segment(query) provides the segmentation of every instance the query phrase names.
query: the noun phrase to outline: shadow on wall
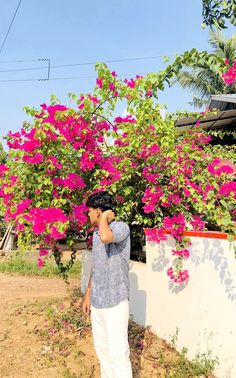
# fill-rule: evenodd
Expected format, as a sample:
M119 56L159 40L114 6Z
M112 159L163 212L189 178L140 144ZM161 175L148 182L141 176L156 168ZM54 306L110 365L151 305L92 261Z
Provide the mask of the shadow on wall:
M139 289L139 285L138 278L136 274L132 272L131 271L129 275L130 281L130 289L131 287L130 294L130 318L139 324L143 326L146 326L146 307L147 297L146 292L145 290L141 290Z
M231 301L236 301L236 281L235 277L232 273L233 269L229 270L229 264L233 263L236 267L236 259L234 258L234 254L233 247L229 250L230 256L227 255L223 245L228 242L223 240L211 239L204 238L203 243L204 251L199 249L198 241L193 240L191 249L192 251L190 257L195 266L202 264L207 260L212 261L214 268L214 270L218 272L221 284L223 286L226 293Z
M146 291L139 289L139 283L138 276L133 272L129 272L130 286L130 320L135 322L142 326L146 327L146 304L147 300ZM138 328L136 332L134 329L134 323L130 324L129 341L131 344L131 357L133 372L133 378L141 378L141 366L142 348L140 349L144 342L146 328ZM138 331L138 337L134 334ZM135 358L133 362L133 355L135 355ZM131 263L131 269L132 267L132 261Z

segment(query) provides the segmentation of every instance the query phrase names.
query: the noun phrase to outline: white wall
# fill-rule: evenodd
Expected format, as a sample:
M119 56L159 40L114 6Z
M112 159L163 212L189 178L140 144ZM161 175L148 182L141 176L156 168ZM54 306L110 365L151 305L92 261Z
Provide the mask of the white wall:
M176 333L177 327L179 330L177 347L180 351L184 347L188 348L190 358L195 357L198 352L203 353L210 351L219 358L220 364L216 369L215 373L218 378L236 378L236 260L227 240L209 238L191 237L192 242L190 258L184 263L184 267L188 269L190 277L188 284L175 287L169 280L166 272L171 263L172 258L171 251L174 246L174 240L169 237L167 241L160 244L147 243L147 264L132 261L130 273L131 292L130 297L130 311L135 321L142 325L150 325L158 336L169 341Z

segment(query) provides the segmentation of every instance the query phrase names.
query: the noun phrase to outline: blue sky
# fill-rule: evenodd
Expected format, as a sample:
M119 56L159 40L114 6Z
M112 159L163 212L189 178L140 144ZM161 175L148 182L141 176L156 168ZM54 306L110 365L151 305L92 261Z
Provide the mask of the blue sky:
M1 111L0 134L4 135L10 130L14 131L20 129L23 121L27 118L22 109L25 105L38 107L42 102L48 102L52 93L57 95L63 103L68 103L68 92L80 93L92 91L95 81L94 65L77 66L51 69L51 81L37 81L47 77L47 63L37 59L49 58L52 65L56 65L147 57L154 56L174 55L194 47L200 50L209 49L208 40L208 29L201 30L201 0L128 0L93 0L89 1L67 0L42 0L38 1L22 0L21 4L5 44L0 55L0 101ZM108 63L109 67L115 70L120 74L129 77L139 74L156 71L164 67L162 58ZM160 94L160 101L167 105L168 111L173 111L177 109L190 109L188 103L191 99L191 93L175 87ZM0 46L3 41L19 0L0 0ZM234 31L232 27L224 33L229 37ZM37 69L25 71L8 71L24 69L33 67ZM72 77L75 79L55 79Z

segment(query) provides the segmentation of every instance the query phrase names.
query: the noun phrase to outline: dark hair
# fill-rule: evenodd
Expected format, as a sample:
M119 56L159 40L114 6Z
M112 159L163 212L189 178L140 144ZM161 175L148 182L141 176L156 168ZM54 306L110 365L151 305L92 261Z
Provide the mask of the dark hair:
M109 193L105 191L102 191L98 192L89 196L86 202L86 206L89 207L96 209L101 209L102 211L111 210L115 212L116 203L114 197L109 194Z

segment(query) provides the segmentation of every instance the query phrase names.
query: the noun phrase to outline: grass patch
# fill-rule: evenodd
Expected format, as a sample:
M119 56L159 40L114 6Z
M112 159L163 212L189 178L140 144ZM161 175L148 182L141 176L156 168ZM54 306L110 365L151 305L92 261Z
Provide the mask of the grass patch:
M48 260L43 268L38 268L36 261L33 261L24 256L19 256L14 256L8 260L4 259L0 261L0 273L12 273L27 276L51 277L61 277L61 274L56 264L52 259ZM79 260L75 261L73 266L69 272L69 277L76 277L80 276L81 272L81 264Z

